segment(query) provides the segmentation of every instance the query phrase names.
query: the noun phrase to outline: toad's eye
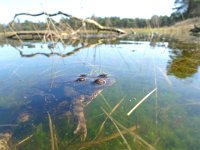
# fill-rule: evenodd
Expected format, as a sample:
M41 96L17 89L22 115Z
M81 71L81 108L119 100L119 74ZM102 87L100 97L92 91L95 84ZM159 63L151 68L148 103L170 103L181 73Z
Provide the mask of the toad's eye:
M101 74L97 77L103 78L107 78L108 76L108 75L104 73L102 74Z
M100 78L98 79L97 79L93 82L100 85L102 85L106 83L106 80Z
M87 77L87 74L80 74L79 78L80 77Z
M80 77L76 79L76 81L81 82L86 80L84 77Z

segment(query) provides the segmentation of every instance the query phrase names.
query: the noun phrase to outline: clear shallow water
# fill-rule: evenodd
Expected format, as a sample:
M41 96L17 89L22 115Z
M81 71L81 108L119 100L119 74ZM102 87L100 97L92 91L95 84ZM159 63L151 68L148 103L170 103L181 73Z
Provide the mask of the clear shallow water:
M108 119L105 124L105 127L97 139L97 144L91 143L97 134L102 123L106 117L101 108L104 108L108 113L124 97L124 101L112 116L127 128L137 126L136 134L156 149L163 150L179 149L184 150L195 149L200 149L199 143L200 141L200 104L199 100L200 82L199 63L200 53L198 47L176 42L159 42L155 43L142 41L121 40L113 43L87 44L84 46L79 43L64 46L58 42L53 49L49 49L47 44L37 42L33 43L26 42L23 47L15 43L4 45L0 48L0 118L1 116L0 124L17 124L16 120L21 109L30 102L25 98L27 92L34 92L31 87L46 86L46 81L54 81L54 79L61 79L65 81L75 80L81 73L93 74L107 73L117 81L112 86L104 89L103 93L90 103L85 109L85 116L87 121L88 135L85 142L80 142L80 136L72 134L77 125L71 116L55 116L51 116L55 127L59 149L77 149L84 146L87 149L127 149L120 135L106 142L99 141L118 132L112 122ZM17 149L50 149L50 137L47 113L41 113L39 116L26 123L21 123L16 127L0 127L1 132L9 130L13 135L12 140L16 143L32 134L34 135L31 139L17 147ZM135 138L129 134L124 134L125 138L132 149L149 149L148 145ZM157 93L152 94L148 99L129 116L125 115L133 107L146 95L157 87ZM38 100L31 99L33 102ZM35 104L39 105L40 101Z

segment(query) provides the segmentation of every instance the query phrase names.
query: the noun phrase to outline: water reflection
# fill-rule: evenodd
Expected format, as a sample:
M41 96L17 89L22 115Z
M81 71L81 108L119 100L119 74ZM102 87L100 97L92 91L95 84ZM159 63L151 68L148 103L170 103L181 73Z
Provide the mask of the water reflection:
M104 39L99 39L95 38L97 39L74 39L66 41L63 43L62 44L62 48L66 49L69 46L74 47L68 52L60 52L59 48L61 47L57 46L59 47L56 46L61 44L58 40L58 42L53 42L41 43L39 50L40 49L37 53L36 43L37 44L38 44L38 41L36 41L35 40L35 45L33 41L21 43L20 41L16 40L9 40L8 43L18 51L21 57L33 57L39 55L47 57L57 56L65 58L64 57L70 56L78 52L83 49L88 48L93 48L99 45L109 43L117 44L118 42L116 38ZM36 52L33 51L32 53L28 54L26 54L26 52L27 51L23 50L27 48L31 49L29 48L35 49ZM50 53L46 51L44 53L43 50L46 44L47 45L45 49L50 51ZM6 43L2 44L3 45Z
M90 48L94 47L103 43L103 41L102 40L98 40L97 43L92 44L92 43L90 44L85 45L87 44L81 44L83 45L77 48L75 48L71 51L64 54L62 53L56 52L53 50L52 49L51 53L47 53L37 52L30 54L25 54L22 52L24 51L17 48L15 49L18 50L21 57L33 57L38 55L47 56L45 57L59 56L64 58L65 57L70 56L76 53L85 48ZM55 45L50 47L48 44L48 48L50 49L55 48ZM77 46L79 44L78 42Z
M21 43L14 41L9 41L11 45L4 45L0 52L1 63L2 63L0 78L1 85L0 90L0 125L14 125L10 127L16 141L21 140L32 135L32 139L21 145L21 149L40 149L42 144L44 149L50 149L49 119L47 110L51 116L54 136L58 137L57 143L60 149L78 149L87 147L93 149L126 149L125 145L121 143L121 137L116 128L102 110L106 112L111 112L113 108L118 107L111 117L124 126L120 126L120 129L132 149L146 149L155 148L160 150L179 149L199 149L199 127L200 123L199 114L199 84L200 80L199 76L193 76L193 74L199 75L198 67L199 65L199 51L197 46L175 42L168 42L153 40L147 42L143 41L137 41L130 39L76 39L64 43L58 42L52 42L42 43L37 41ZM94 96L97 90L88 88L88 86L76 86L75 82L70 82L69 86L65 87L66 81L75 81L75 77L79 76L82 72L92 75L106 72L116 79L116 83L109 87L97 96L95 100L85 107L84 113L88 130L88 135L85 142L81 143L80 139L72 133L77 126L73 126L73 117L67 112L62 114L62 110L67 110L70 106L78 101L68 101L62 98L65 92L69 99L73 99L77 92L80 94L88 90L93 92L89 94ZM150 97L129 117L125 114L154 88L158 88L158 93ZM52 85L58 85L53 92L59 98L58 102L52 95L52 89L43 87L48 84L44 81L50 81ZM33 95L29 102L24 96L24 91L28 90ZM24 82L15 81L17 76L11 76L15 72ZM9 128L0 126L0 132ZM33 90L36 85L43 90ZM132 136L129 132L133 132L136 137ZM55 104L50 106L49 100ZM26 119L34 118L26 123ZM100 130L102 123L104 128ZM123 127L129 128L131 131L127 130ZM28 114L28 109L32 115ZM58 113L62 115L53 115ZM62 91L61 95L58 91Z
M185 78L190 77L194 74L198 72L198 68L200 64L199 57L200 59L200 51L199 46L192 43L184 43L179 41L175 41L171 40L167 46L164 41L168 38L161 37L157 35L151 36L143 36L139 35L141 36L132 37L131 40L139 40L140 37L144 40L150 40L150 46L154 48L157 47L167 47L171 49L169 52L170 52L170 56L171 60L168 61L167 72L169 75L173 75L179 78ZM47 44L46 50L49 50L49 52L42 50L44 47L45 43L42 43L41 44L40 49L42 49L38 51L34 51L31 53L27 54L24 50L27 46L27 48L38 49L34 43L33 41L21 43L20 41L16 40L7 40L6 43L1 41L1 45L2 47L6 44L8 44L15 48L19 53L21 57L34 57L39 55L47 57L57 56L62 57L67 57L75 54L83 49L88 48L93 48L99 45L106 44L111 44L115 45L120 44L131 44L120 40L116 38L106 39L101 39L97 38L93 39L88 39L84 38L86 39L72 39L67 41L63 41L62 45L65 50L68 46L72 46L74 48L69 51L65 52L66 51L58 51L59 47L55 46L61 42L57 41L53 42L48 42L45 44ZM39 41L35 41L36 45ZM136 45L139 42L135 41ZM130 43L133 44L135 43Z
M173 42L169 43L169 48L173 50L170 51L170 56L171 60L168 62L167 71L168 69L168 74L173 75L179 78L185 78L190 77L196 73L198 72L198 68L200 65L200 50L198 46L193 44L188 43L176 42Z
M136 44L140 43L136 41L135 42L129 43L125 42L125 38L123 42L122 39L112 38L108 39L104 38L104 39L97 38L91 39L86 38L84 39L73 39L65 41L62 43L62 47L60 48L61 42L57 41L53 42L41 43L39 48L34 44L38 44L38 41L33 42L33 41L21 43L20 41L16 40L7 40L6 43L1 41L1 44L2 48L5 44L9 45L8 44L15 48L19 53L21 57L28 57L43 56L47 57L58 56L64 58L73 55L77 53L83 49L89 48L93 48L99 45L106 44L118 45L121 44ZM144 40L150 40L150 46L154 48L159 47L168 48L170 49L170 53L169 57L172 59L168 61L167 70L167 74L177 76L175 77L181 78L185 78L190 77L196 73L198 72L198 68L200 64L200 51L199 46L192 43L185 43L178 41L168 40L168 44L165 43L166 38L158 36L159 35L149 36L141 36L131 37L131 40L140 40L137 38L141 37ZM70 46L72 48L69 50L65 50L63 51L58 49L68 49L66 48ZM31 53L27 53L26 48L33 49L33 51L28 51ZM136 49L131 50L134 52L135 50ZM45 49L49 51L47 51L43 50ZM47 45L46 47L44 46Z

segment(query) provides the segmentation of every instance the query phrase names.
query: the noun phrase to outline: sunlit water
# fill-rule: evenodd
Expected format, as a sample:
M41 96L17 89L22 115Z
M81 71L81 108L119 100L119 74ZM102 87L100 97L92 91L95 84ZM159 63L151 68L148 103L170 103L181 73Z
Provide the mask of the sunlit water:
M141 41L121 40L112 44L96 44L83 46L80 44L68 45L64 46L58 42L53 49L49 49L48 44L40 43L31 43L27 42L24 46L11 46L10 44L4 45L0 48L0 129L1 132L9 131L12 135L13 145L31 135L34 135L29 140L17 146L17 149L51 149L51 140L49 130L49 122L47 112L42 110L38 110L39 115L31 114L38 116L32 120L22 123L16 122L22 108L32 101L39 107L43 102L42 95L39 100L33 98L27 99L27 93L34 95L35 91L32 87L40 87L47 86L47 81L52 81L59 79L65 82L70 81L74 81L80 74L85 73L91 75L96 75L102 73L106 73L116 81L112 86L105 88L103 92L88 105L84 108L88 134L85 141L80 141L80 135L74 135L74 131L77 125L72 116L64 115L51 116L59 149L77 149L85 147L85 149L127 149L127 146L112 121L108 118L103 129L98 135L99 129L106 117L102 108L109 112L121 99L125 99L111 116L127 128L133 127L137 127L134 135L128 134L123 134L126 140L131 149L148 149L153 148L161 150L196 150L200 149L200 104L199 100L200 94L199 52L198 47L179 47L177 43L160 42L154 43ZM152 94L128 117L127 114L138 102L155 88L158 90ZM120 131L124 132L123 128L119 127ZM109 140L104 140L108 137L113 137ZM96 136L96 142L92 142Z

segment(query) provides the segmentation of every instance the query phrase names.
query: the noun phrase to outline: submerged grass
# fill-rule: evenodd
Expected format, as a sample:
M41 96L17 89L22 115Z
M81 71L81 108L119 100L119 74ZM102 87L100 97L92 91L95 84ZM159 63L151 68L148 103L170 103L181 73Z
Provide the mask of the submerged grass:
M145 141L145 140L135 133L129 130L120 123L113 118L102 108L103 112L110 118L111 121L112 119L112 123L113 122L121 128L126 131L136 139L138 143L141 143L145 145L151 149L149 150L156 150L152 145Z
M106 118L102 123L96 136L94 139L94 140L98 138L98 137L102 131L108 118L107 116ZM116 104L109 114L110 115L115 112L120 105L124 102L124 98L123 98L118 102L120 103Z
M131 150L131 148L127 141L123 135L121 131L114 120L113 120L111 116L110 118L110 115L102 108L101 108L103 111L107 116L107 118L108 116L116 128L124 142L124 143L128 149L129 150Z
M86 143L84 143L80 145L80 149L88 147L91 147L95 145L99 145L99 144L113 140L121 136L121 134L125 134L129 133L128 132L124 130L120 132L122 133L120 134L119 132L114 133L111 135L104 137L103 137L100 139L93 140ZM129 128L128 129L128 130L133 131L135 131L137 129L136 126L134 126Z

